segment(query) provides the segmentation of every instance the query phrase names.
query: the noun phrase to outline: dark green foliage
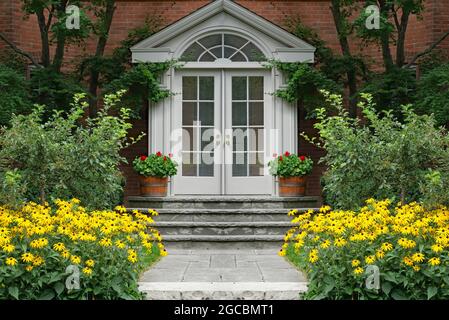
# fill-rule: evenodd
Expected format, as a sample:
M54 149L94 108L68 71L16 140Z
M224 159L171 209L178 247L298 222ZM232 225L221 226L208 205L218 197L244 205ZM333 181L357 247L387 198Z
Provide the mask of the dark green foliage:
M371 78L361 90L362 92L369 93L373 96L375 104L376 110L383 111L392 110L394 115L401 118L402 114L402 105L414 103L416 90L416 77L414 71L400 68L394 68L394 72L390 72L378 74L373 74Z
M447 63L435 68L424 75L420 80L418 84L417 100L416 105L416 110L421 113L426 114L433 114L436 120L438 125L444 125L449 127L449 63Z
M28 92L28 84L23 74L5 65L0 64L0 125L2 126L9 125L9 122L13 114L19 114L31 111L32 107Z

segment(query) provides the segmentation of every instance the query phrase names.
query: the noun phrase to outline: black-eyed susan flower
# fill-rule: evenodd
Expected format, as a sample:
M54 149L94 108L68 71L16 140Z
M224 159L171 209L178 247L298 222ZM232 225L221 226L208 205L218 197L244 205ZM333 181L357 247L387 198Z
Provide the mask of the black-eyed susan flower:
M358 267L360 264L361 263L360 260L356 259L353 259L351 263L352 267Z
M81 262L81 258L79 256L73 255L70 257L70 261L74 264L80 264Z
M87 275L91 275L93 271L91 268L87 267L86 267L82 269L83 274Z
M376 259L375 255L371 255L366 257L365 258L365 263L367 264L371 264L375 262L376 260Z
M8 257L5 261L6 265L10 266L14 266L17 265L18 261L13 257Z
M94 267L95 263L96 262L92 259L89 259L85 261L86 266L90 267Z
M432 266L437 266L441 264L441 262L440 258L436 257L433 257L428 260L428 264Z
M28 252L23 254L22 253L21 259L22 261L27 263L32 262L34 258L33 254L32 254Z
M356 275L361 275L364 271L362 267L358 267L354 269L353 273Z

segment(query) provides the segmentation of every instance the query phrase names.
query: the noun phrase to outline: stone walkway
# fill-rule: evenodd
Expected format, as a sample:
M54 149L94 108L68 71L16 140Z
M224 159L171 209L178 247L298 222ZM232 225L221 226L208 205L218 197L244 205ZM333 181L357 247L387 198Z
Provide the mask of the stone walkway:
M245 250L191 250L171 249L167 257L163 258L144 274L140 280L140 290L147 293L147 299L180 299L184 300L195 299L279 299L299 299L299 292L304 292L307 287L305 277L285 259L277 255L277 249Z

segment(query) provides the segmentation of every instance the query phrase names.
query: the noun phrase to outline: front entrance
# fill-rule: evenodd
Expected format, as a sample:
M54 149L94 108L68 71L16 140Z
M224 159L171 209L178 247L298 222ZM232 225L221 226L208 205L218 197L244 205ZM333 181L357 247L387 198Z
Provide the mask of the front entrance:
M271 72L262 70L242 70L236 71L221 69L223 70L184 70L175 72L174 87L175 96L174 101L172 149L179 164L178 173L174 178L174 195L190 194L217 195L251 194L266 195L272 194L273 180L268 172L267 164L271 156L270 140L273 140L273 122L272 97Z

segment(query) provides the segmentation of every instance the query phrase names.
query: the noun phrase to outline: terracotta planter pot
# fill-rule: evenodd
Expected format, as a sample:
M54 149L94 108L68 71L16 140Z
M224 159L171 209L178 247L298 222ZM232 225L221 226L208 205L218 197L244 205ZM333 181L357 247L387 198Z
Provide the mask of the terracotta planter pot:
M140 187L141 195L144 196L163 197L167 196L168 177L163 178L159 177L151 177L139 176L140 180Z
M299 176L295 177L280 177L279 180L279 196L284 197L292 197L303 196L305 195L306 187L306 182L307 180L305 176Z

